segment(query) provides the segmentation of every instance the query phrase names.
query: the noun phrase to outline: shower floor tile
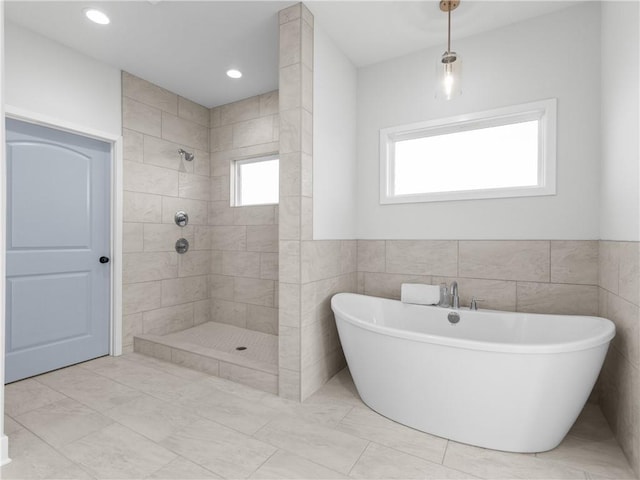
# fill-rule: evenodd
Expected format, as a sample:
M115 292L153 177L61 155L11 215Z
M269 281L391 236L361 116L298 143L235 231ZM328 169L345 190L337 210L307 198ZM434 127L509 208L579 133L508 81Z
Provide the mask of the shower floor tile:
M140 335L134 338L134 351L209 374L225 378L273 393L277 392L278 358L278 340L277 336L214 322L208 322L182 331L161 336L155 335Z
M278 354L278 336L258 332L230 325L212 322L206 323L178 332L164 336L167 342L185 343L192 344L230 354L256 362L277 366ZM244 350L236 350L244 347Z

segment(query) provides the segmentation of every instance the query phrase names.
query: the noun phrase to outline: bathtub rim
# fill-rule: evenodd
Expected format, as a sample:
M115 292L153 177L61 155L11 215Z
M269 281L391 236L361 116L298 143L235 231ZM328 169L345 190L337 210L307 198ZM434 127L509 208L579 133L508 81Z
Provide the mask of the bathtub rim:
M338 322L337 316L353 325L376 333L419 342L477 351L504 353L531 354L550 354L567 353L591 349L609 343L615 336L615 325L610 319L585 315L561 315L526 313L526 315L537 316L556 316L579 317L596 319L603 324L602 332L598 335L585 339L575 341L556 343L515 344L464 339L411 331L373 324L364 320L361 320L346 312L336 304L341 297L363 297L392 302L403 303L397 300L353 293L342 292L333 295L331 299L331 307ZM499 314L525 314L521 312L511 312L495 310L483 310L483 312L495 312ZM434 306L421 306L427 308L433 308L446 311L456 311L450 308ZM467 309L458 309L458 311L473 314L475 313Z

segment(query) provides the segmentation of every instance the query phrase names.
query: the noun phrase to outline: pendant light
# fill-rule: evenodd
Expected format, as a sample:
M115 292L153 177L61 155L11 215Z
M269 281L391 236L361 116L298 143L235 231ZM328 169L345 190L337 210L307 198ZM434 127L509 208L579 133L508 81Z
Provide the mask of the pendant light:
M440 10L447 13L448 17L448 26L447 49L437 63L437 84L436 97L448 100L456 96L461 94L461 59L459 55L451 50L451 12L459 6L460 0L440 0Z

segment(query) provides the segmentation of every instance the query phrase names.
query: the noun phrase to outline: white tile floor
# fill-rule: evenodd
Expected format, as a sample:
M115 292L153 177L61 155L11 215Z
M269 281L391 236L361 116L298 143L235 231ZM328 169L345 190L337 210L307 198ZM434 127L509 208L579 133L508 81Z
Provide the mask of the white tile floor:
M300 479L369 478L485 478L568 479L635 478L598 408L589 404L565 441L556 450L536 455L511 454L467 446L416 431L393 422L370 411L359 399L346 369L301 405L242 385L137 354L129 354L118 358L106 357L6 386L5 426L13 462L1 469L1 478L78 479L200 479L213 478Z

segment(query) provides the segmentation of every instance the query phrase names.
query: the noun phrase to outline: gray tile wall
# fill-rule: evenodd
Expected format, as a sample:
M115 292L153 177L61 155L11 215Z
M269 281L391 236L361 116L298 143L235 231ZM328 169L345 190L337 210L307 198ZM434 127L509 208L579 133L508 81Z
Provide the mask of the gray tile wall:
M209 279L211 260L210 242L208 238L208 203L210 198L209 115L208 109L123 71L122 77L124 155L123 322L123 345L125 351L132 349L134 335L142 333L164 334L186 328L210 319ZM174 224L173 216L177 210L185 210L190 216L189 226L181 228ZM174 242L181 237L188 238L191 250L183 256L174 251ZM195 154L194 162L182 161L177 152L180 147Z
M279 93L275 91L214 108L210 110L211 196L209 204L208 229L210 245L212 250L210 284L211 318L216 321L271 334L278 334L278 205L230 207L230 173L233 160L279 153Z
M598 241L520 241L358 240L357 262L358 268L358 291L365 294L399 299L401 283L424 283L433 284L458 282L461 304L467 306L473 296L484 299L479 306L484 308L526 312L592 315L598 315Z
M599 314L612 320L616 325L616 336L609 350L600 378L600 404L607 419L636 473L640 470L640 382L640 242L623 242L601 241L599 245Z
M324 240L320 241L301 241L301 270L302 280L300 292L300 341L301 399L306 399L346 365L330 304L331 298L334 294L342 292L355 292L357 287L356 259L357 244L356 240Z

